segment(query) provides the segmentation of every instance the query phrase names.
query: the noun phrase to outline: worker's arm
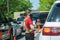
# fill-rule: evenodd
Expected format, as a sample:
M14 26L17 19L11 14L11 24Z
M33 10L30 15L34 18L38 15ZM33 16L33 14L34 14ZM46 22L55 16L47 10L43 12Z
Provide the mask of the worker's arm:
M30 28L34 30L34 27L33 22L30 18L28 21L28 22L30 26Z
M32 24L30 25L31 29L35 30L34 29L34 25Z

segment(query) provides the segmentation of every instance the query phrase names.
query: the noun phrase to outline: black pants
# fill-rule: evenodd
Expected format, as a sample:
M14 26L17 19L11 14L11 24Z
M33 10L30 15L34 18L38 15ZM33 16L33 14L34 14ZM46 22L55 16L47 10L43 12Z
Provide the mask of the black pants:
M27 32L25 36L26 40L34 40L34 34L27 34Z

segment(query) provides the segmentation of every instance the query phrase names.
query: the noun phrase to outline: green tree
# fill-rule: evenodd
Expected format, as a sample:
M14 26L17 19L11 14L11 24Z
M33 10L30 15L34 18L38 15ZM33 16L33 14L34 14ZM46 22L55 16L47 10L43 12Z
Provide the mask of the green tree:
M45 11L49 11L52 5L56 0L38 0L40 1L39 5L38 10Z
M26 11L24 10L28 9L32 7L32 5L29 0L9 0L9 15L11 16L12 15L13 17L13 13L19 11L19 12L22 11ZM0 9L4 11L1 11L6 15L8 15L7 8L7 0L0 0Z
M10 4L9 2L10 6L10 11L23 11L32 7L32 6L29 0L10 0Z

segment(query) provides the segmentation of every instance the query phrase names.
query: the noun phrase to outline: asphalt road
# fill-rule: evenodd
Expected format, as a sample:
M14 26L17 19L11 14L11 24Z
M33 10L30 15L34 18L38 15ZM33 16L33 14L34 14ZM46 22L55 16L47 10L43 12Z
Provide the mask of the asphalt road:
M23 33L17 37L17 40L25 40L25 33Z
M18 36L17 40L25 40L25 33L22 33L22 35ZM33 39L38 40L39 40L39 34L41 33L35 33L35 38Z

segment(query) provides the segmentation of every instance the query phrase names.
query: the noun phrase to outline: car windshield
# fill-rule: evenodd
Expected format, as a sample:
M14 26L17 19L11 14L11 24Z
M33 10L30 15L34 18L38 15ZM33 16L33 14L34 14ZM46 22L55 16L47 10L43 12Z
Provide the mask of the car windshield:
M17 21L23 21L25 19L21 17L22 18L17 18Z
M58 4L54 6L49 15L47 19L48 22L60 22L60 4Z

